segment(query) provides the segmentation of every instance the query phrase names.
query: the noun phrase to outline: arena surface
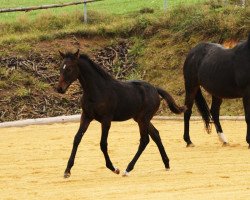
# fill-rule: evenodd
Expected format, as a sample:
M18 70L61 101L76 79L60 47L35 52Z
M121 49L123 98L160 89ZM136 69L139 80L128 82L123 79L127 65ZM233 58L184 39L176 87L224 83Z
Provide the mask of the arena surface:
M29 126L21 128L0 128L0 199L9 200L16 199L20 200L37 199L69 200L96 199L122 200L143 199L172 199L176 200L183 199L222 199L243 200L250 199L250 150L245 142L246 132L246 125L244 121L221 121L224 131L231 145L227 147L222 147L213 128L211 135L205 134L203 122L199 121L191 121L191 138L196 147L187 149L182 139L183 129L183 121L154 120L153 123L160 132L165 148L170 159L171 171L165 171L158 149L152 140L136 164L135 169L131 172L129 177L124 177L117 175L106 169L103 155L99 147L100 137L100 123L92 122L79 147L71 177L67 179L62 178L72 146L72 142L79 125L78 123L71 123L35 126ZM132 120L127 122L113 123L109 135L109 153L114 165L123 172L134 155L138 147L139 139L138 127Z

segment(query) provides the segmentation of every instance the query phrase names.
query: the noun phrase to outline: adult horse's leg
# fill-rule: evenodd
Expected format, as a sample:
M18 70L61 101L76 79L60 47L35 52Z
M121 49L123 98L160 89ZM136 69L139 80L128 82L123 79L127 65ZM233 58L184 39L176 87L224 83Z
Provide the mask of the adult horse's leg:
M187 144L187 147L194 147L194 145L191 141L189 133L189 123L192 112L192 108L194 103L194 100L198 90L198 87L193 87L195 88L190 89L186 87L185 106L186 104L187 109L184 114L184 137L183 135L184 140Z
M243 102L245 114L245 118L247 125L247 131L246 140L249 145L248 149L249 148L250 150L250 93L249 91L249 95L244 96L243 98Z
M68 161L67 167L64 173L64 178L66 178L70 177L71 173L70 171L74 164L75 157L77 150L79 144L90 123L93 120L89 119L83 115L81 117L80 126L74 138L73 146L72 151L70 157Z
M119 169L114 167L112 163L108 154L108 146L107 148L108 144L107 141L109 130L111 125L111 121L103 121L102 124L102 134L101 139L100 146L105 158L106 163L106 167L115 173L118 174L120 173L120 170Z
M134 168L136 162L139 158L142 153L146 147L150 140L149 139L149 132L148 134L149 126L149 122L138 122L140 133L140 142L137 153L135 155L131 162L128 165L126 170L123 175L124 176L128 176L129 172Z
M223 143L223 145L227 145L228 143L228 142L223 132L219 119L220 106L222 102L222 99L214 96L212 96L211 114L212 115L216 130L218 135L220 139Z
M154 142L155 142L160 152L163 162L167 171L168 170L170 169L169 163L169 159L165 151L164 147L162 143L161 138L159 134L159 131L154 127L152 123L150 123L149 128L149 134Z

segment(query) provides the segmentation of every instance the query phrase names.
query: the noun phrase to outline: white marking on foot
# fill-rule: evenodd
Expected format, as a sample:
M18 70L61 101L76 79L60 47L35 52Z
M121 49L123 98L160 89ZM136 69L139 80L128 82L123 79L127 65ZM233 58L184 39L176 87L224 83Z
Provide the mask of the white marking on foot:
M228 143L228 142L223 132L222 133L218 132L217 134L218 134L220 141L224 143Z
M125 171L123 174L124 177L129 176L129 172Z
M66 64L64 64L63 69L67 68L66 67Z
M121 173L120 172L120 170L118 168L114 167L115 169L113 172L117 174Z

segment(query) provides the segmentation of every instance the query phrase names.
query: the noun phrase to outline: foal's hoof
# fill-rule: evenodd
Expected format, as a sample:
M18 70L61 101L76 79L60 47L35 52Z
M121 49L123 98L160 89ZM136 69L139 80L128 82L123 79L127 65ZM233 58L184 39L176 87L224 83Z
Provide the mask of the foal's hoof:
M116 170L112 171L116 174L120 174L120 170L117 168L114 169Z
M64 174L64 178L69 178L71 174L70 172L65 172Z
M189 143L189 145L188 143L186 147L194 147L196 146L192 143Z
M223 142L222 147L226 147L230 145L229 144L228 142Z
M166 168L165 167L166 171L170 171L170 168Z
M250 144L248 148L249 150L250 148Z
M122 176L124 177L128 177L129 176L129 172L125 171Z

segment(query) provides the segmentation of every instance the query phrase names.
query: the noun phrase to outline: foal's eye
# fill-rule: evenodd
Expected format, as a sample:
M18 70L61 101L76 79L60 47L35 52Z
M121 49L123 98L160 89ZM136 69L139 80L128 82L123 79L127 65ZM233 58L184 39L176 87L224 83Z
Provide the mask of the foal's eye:
M70 72L72 71L72 68L71 67L67 67L65 70L65 71Z

